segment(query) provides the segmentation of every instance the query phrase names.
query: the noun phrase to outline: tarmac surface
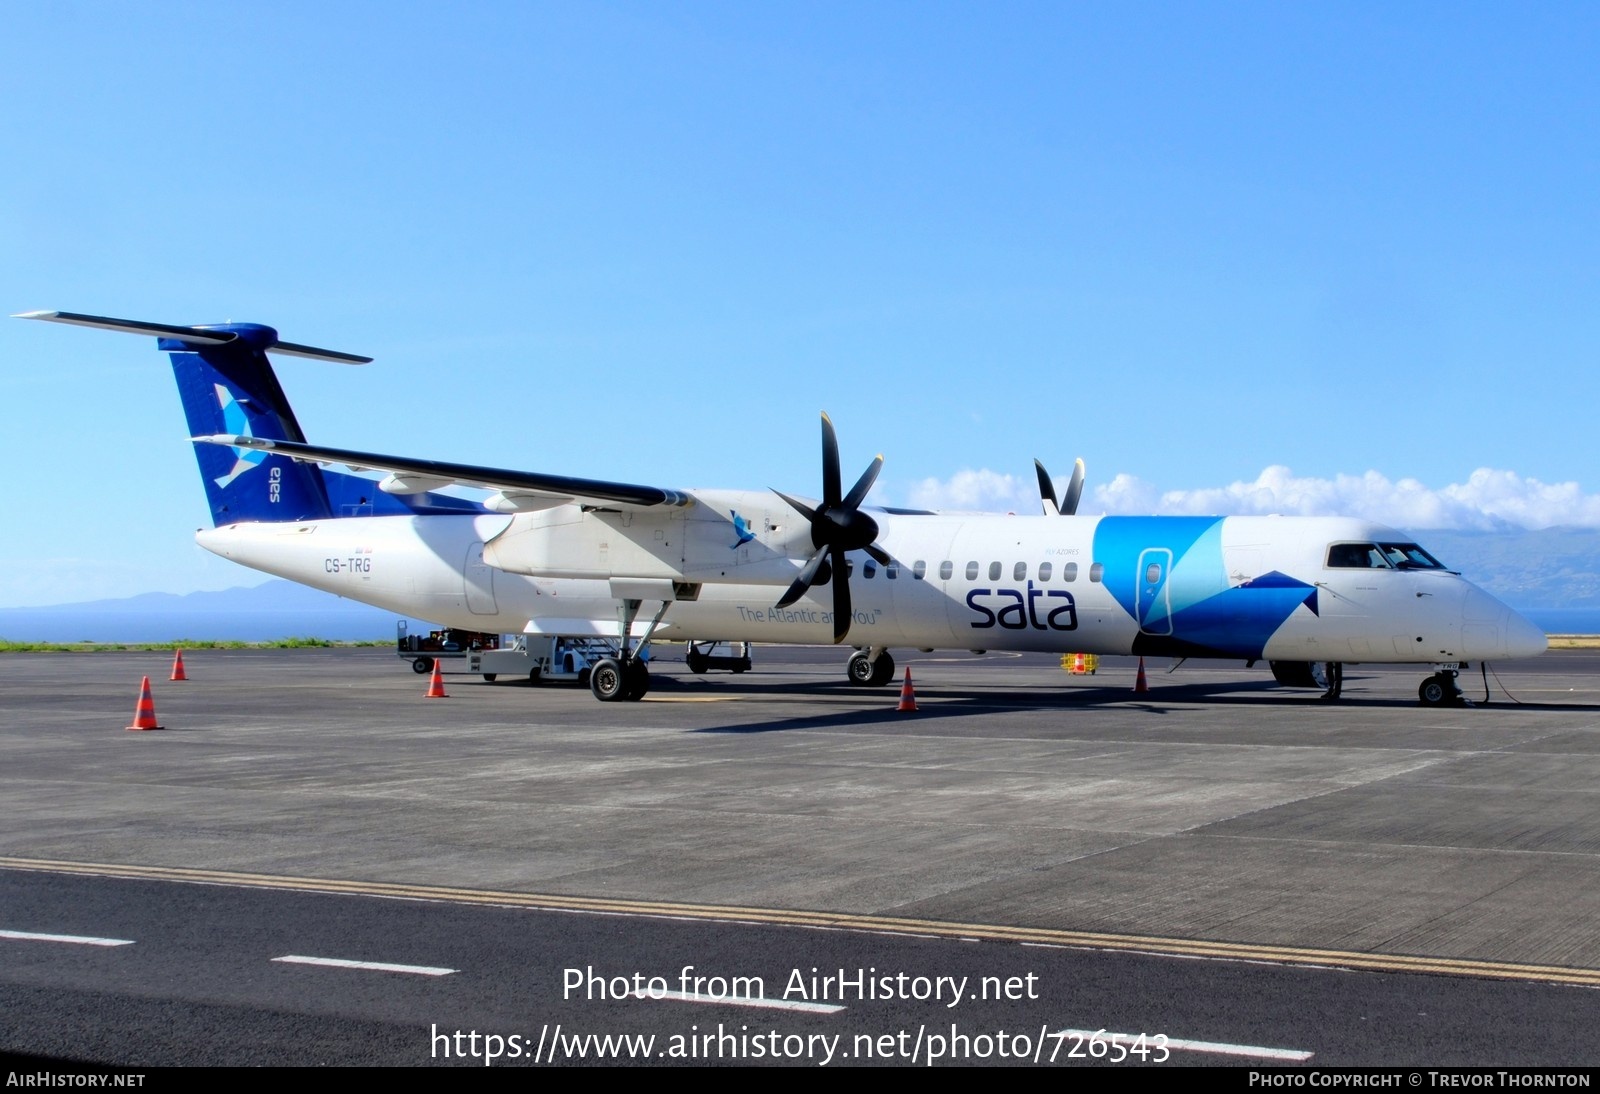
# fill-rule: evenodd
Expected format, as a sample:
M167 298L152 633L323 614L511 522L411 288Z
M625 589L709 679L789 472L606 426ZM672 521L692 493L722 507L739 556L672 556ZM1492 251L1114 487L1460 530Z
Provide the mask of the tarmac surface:
M898 687L861 690L843 684L845 651L757 649L755 672L692 676L671 647L661 652L645 702L600 704L583 688L448 676L449 699L423 699L425 681L385 649L187 651L188 682L167 682L170 654L12 654L0 659L0 857L191 869L609 899L900 917L929 921L1600 970L1600 655L1566 651L1496 668L1509 692L1488 705L1424 709L1414 697L1424 669L1348 668L1343 702L1321 703L1316 692L1273 687L1264 666L1151 662L1149 693L1133 694L1133 662L1109 657L1095 676L1069 677L1050 657L909 653L919 711L897 714ZM161 732L126 732L144 674L151 675ZM1483 695L1476 670L1462 680L1474 699Z

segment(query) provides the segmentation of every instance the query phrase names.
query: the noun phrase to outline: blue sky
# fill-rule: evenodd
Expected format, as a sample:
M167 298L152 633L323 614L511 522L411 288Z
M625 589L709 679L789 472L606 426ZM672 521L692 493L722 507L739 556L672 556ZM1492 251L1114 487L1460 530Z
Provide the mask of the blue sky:
M1417 526L1600 524L1600 478L1591 425L1600 389L1600 9L1592 4L569 4L16 4L0 39L4 311L58 308L172 322L263 321L297 341L376 356L364 369L284 359L279 371L311 439L342 446L667 485L818 489L818 410L838 425L848 474L884 452L879 500L1006 508L1026 505L1035 455L1064 475L1082 454L1094 487L1084 511L1348 511ZM0 606L248 584L257 576L204 554L190 537L208 518L166 361L137 337L0 321L0 436L7 535L0 551Z

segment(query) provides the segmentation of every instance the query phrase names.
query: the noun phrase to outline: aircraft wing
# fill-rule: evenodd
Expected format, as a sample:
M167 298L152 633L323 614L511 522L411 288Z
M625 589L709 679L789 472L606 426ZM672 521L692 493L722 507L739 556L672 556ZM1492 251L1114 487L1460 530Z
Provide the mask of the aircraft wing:
M301 442L221 434L192 438L197 442L274 452L300 461L342 465L356 471L373 469L390 473L377 486L388 494L414 494L456 485L497 491L485 504L492 510L507 513L547 509L569 503L604 508L637 509L689 505L693 499L685 492L655 487L394 456L325 447Z

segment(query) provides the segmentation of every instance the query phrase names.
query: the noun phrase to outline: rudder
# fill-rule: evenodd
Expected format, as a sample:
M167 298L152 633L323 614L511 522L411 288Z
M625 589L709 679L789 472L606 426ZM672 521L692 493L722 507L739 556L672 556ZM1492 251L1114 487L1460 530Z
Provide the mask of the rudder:
M221 345L198 345L185 339L161 337L159 347L169 353L191 437L222 433L278 440L306 440L265 352L277 343L276 330L256 324L232 324L202 329L236 336ZM335 515L319 468L268 452L195 443L193 447L216 526L245 521L279 522L321 519Z

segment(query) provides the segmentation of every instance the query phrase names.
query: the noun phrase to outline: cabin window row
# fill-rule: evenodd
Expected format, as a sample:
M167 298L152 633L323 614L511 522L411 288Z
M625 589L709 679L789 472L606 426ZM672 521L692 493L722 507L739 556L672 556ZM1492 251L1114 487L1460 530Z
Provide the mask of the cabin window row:
M1032 569L1031 578L1041 583L1048 583L1059 574L1059 581L1071 583L1079 579L1080 568L1077 562L1069 562L1061 565L1058 572L1053 562L1042 562ZM965 566L964 574L967 581L979 581L986 569L988 581L1001 581L1006 575L1006 566L998 561L991 561L986 566L978 561L968 561ZM900 576L902 564L894 562L881 566L869 557L861 566L861 577L872 580L880 571L886 579L895 580ZM1025 562L1016 562L1010 568L1010 579L1015 582L1030 580L1030 565ZM912 579L925 580L928 570L928 563L918 559L910 567ZM951 580L955 573L955 565L951 560L939 562L938 576L942 580ZM1103 580L1103 564L1095 563L1088 567L1088 580L1098 583ZM854 559L847 562L853 574Z

